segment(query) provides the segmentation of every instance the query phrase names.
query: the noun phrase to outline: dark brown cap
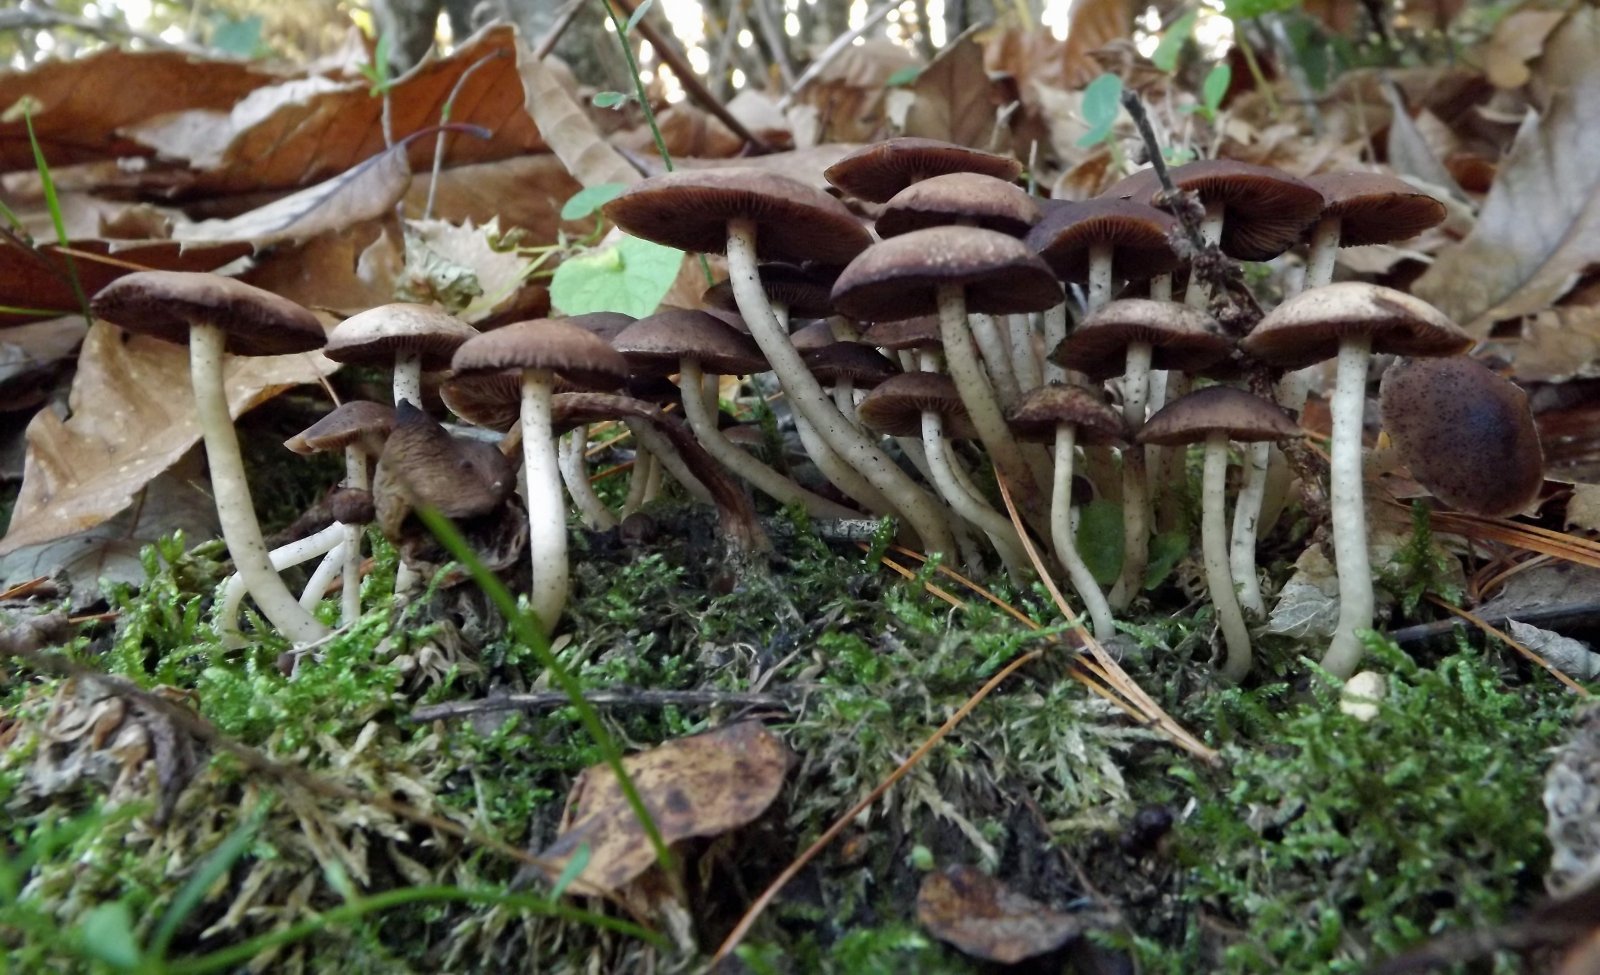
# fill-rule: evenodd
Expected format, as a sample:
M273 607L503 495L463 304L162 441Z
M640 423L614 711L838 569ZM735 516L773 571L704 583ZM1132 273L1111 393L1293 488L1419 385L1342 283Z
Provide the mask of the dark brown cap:
M1040 207L1025 191L1012 182L979 173L960 172L941 175L914 183L899 192L886 203L875 224L876 233L886 238L929 227L966 223L1018 237L1024 236L1040 218Z
M1318 219L1323 207L1322 194L1304 182L1276 168L1223 159L1195 161L1169 170L1176 188L1195 192L1206 205L1220 203L1226 208L1221 243L1222 251L1240 260L1257 261L1270 260L1298 243L1305 228ZM1153 170L1145 170L1110 187L1103 196L1129 199L1153 205L1162 190Z
M895 321L877 321L862 334L862 343L892 350L918 349L942 345L938 315L924 315Z
M560 319L535 319L506 326L496 331L479 335L461 346L451 362L455 372L492 371L507 369L543 370L558 372L566 379L582 387L601 390L614 389L621 385L628 373L627 363L621 354L593 333Z
M849 196L881 204L914 182L949 173L960 172L979 173L1006 180L1016 180L1023 169L1018 160L937 140L911 137L899 137L864 147L849 154L825 170L824 175L828 182Z
M1152 345L1152 368L1193 372L1225 358L1233 346L1211 315L1179 303L1133 298L1114 301L1089 314L1067 338L1050 353L1050 360L1067 368L1081 372L1094 381L1102 381L1124 373L1128 345L1140 341Z
M618 334L636 321L634 317L623 313L607 311L600 311L571 316L565 320L584 329L610 343Z
M802 353L815 350L834 343L835 339L831 325L824 318L807 321L798 321L793 323L794 327L789 339L795 348Z
M757 250L763 259L794 262L813 260L846 264L871 243L870 234L843 204L823 191L775 173L749 167L705 170L682 170L648 178L630 187L603 207L606 217L629 234L691 252L720 253L726 250L728 220L745 217L758 223Z
M358 488L340 487L329 493L327 500L327 511L335 522L348 525L362 525L370 523L375 519L375 500L372 491Z
M1543 453L1525 391L1475 360L1460 356L1448 358L1398 359L1385 373L1380 387L1383 424L1413 477L1433 494L1454 508L1485 516L1505 516L1523 510L1537 498L1543 483Z
M830 293L832 280L803 269L796 265L778 262L766 262L757 267L763 290L771 303L785 305L791 317L808 318L824 317L833 314ZM730 281L726 280L709 287L700 300L707 308L737 313L738 309Z
M626 359L635 374L669 375L679 371L680 362L686 359L698 362L706 373L738 375L764 371L767 366L758 346L751 338L732 329L721 320L703 311L683 309L667 309L639 320L615 337L612 344Z
M1007 421L1018 437L1029 441L1052 442L1060 425L1070 425L1076 428L1075 443L1092 446L1122 443L1125 439L1123 418L1120 413L1102 401L1096 392L1082 385L1053 383L1032 389L1023 394L1007 413Z
M309 455L320 452L340 450L359 441L369 454L377 453L394 424L395 409L388 404L359 400L343 403L307 428L284 442L285 447L298 454Z
M410 303L394 303L373 308L346 319L330 332L324 352L328 357L347 364L388 365L400 354L419 354L424 370L436 370L448 367L451 357L459 346L479 333L475 328L432 306Z
M1045 310L1063 300L1062 290L1051 270L1018 239L997 232L970 227L938 227L908 233L873 245L845 269L832 290L836 310L859 320L893 320L938 312L937 292L941 285L962 285L968 310L997 315Z
M1321 173L1310 177L1305 181L1321 193L1324 200L1322 217L1340 217L1339 246L1356 246L1395 242L1411 238L1444 221L1448 212L1443 203L1394 176L1371 172Z
M1292 418L1277 406L1241 389L1227 386L1209 386L1188 394L1168 404L1152 416L1134 437L1140 444L1179 445L1203 441L1213 432L1224 432L1231 441L1250 442L1279 440L1302 435L1302 431Z
M449 518L468 518L488 513L504 502L516 486L515 468L507 457L489 443L455 438L429 416L406 401L397 405L395 426L378 461L373 490L378 524L388 538L398 538L400 525L415 506L431 505Z
M887 358L868 345L855 342L833 342L816 349L805 351L802 356L804 363L822 385L831 386L845 380L852 382L855 387L863 389L873 387L900 373L900 369Z
M188 344L191 325L203 324L220 328L226 335L226 351L235 355L256 356L302 353L322 348L326 337L319 321L310 311L289 300L231 278L202 272L146 271L129 274L109 284L95 295L90 307L95 316L128 331L148 335L178 344Z
M1341 282L1304 291L1270 311L1240 343L1247 354L1282 369L1298 369L1336 356L1343 337L1365 334L1370 337L1372 352L1412 356L1447 356L1462 353L1473 343L1469 336L1429 303L1406 293L1363 282Z
M1178 266L1179 258L1171 245L1169 235L1177 228L1177 220L1170 214L1147 205L1127 200L1102 198L1050 207L1043 219L1027 234L1028 247L1043 258L1061 280L1082 282L1088 278L1090 246L1101 244L1112 246L1114 274L1121 279L1138 280L1169 272Z
M944 435L951 439L972 439L977 435L953 381L947 376L939 373L915 372L896 375L875 387L858 405L858 415L864 426L886 435L900 437L920 437L922 412L935 412L943 418Z
M520 369L507 369L494 371L478 371L453 375L440 386L440 395L445 404L455 415L472 424L504 431L516 425L519 420L522 378Z

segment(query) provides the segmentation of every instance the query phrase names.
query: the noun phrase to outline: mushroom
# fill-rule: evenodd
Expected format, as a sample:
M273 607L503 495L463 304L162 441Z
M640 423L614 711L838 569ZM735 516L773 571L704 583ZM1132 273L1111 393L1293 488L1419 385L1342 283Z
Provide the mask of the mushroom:
M954 553L953 541L935 500L834 407L789 340L787 331L762 290L757 267L758 257L844 263L868 246L871 236L839 201L804 183L764 171L730 168L669 173L639 181L603 207L607 217L630 234L690 251L726 253L738 309L800 418L812 426L833 451L859 472L899 510L930 552Z
M1321 213L1312 234L1304 286L1309 289L1326 285L1332 282L1335 258L1340 248L1394 242L1410 238L1442 222L1448 212L1441 202L1398 178L1368 171L1314 175L1305 181L1323 196Z
M1412 356L1448 356L1462 353L1472 342L1460 328L1429 304L1408 294L1366 283L1346 282L1305 291L1272 310L1241 343L1246 354L1285 370L1299 369L1330 358L1337 358L1335 389L1329 405L1332 424L1330 451L1330 503L1335 560L1340 586L1340 614L1335 633L1321 665L1342 680L1354 673L1364 652L1356 631L1371 627L1375 601L1369 564L1362 478L1362 432L1368 363L1372 352Z
M1460 510L1488 517L1508 516L1526 508L1537 499L1543 484L1543 453L1526 394L1519 386L1477 361L1466 357L1399 359L1386 370L1380 385L1383 425L1413 477L1439 499Z
M219 521L225 542L245 585L270 623L296 644L312 643L326 636L330 631L299 604L272 566L252 502L224 386L224 354L251 356L302 353L322 348L325 332L314 315L294 302L235 280L208 273L151 271L129 274L108 285L94 297L91 307L94 315L129 331L188 346L196 417L205 444Z
M875 203L883 203L914 183L944 174L959 172L979 173L1004 180L1016 180L1022 173L1021 163L1016 159L937 140L915 137L898 137L863 147L848 154L826 169L823 174L828 182L849 196Z
M530 606L547 632L553 632L566 602L569 589L565 508L553 439L551 400L555 371L584 388L603 389L620 387L627 374L626 360L605 341L585 329L558 319L539 319L510 324L496 331L479 335L458 347L451 364L457 373L519 369L523 375L520 413L529 516L529 547L532 571Z
M1097 639L1104 643L1115 635L1115 622L1109 605L1095 578L1076 550L1071 514L1071 498L1075 447L1120 443L1124 437L1123 418L1101 400L1095 391L1083 386L1052 384L1027 392L1007 416L1012 428L1025 438L1054 442L1054 477L1051 510L1051 539L1058 559L1084 603Z
M1136 435L1140 442L1176 445L1203 442L1205 446L1202 491L1202 549L1208 588L1228 652L1219 675L1231 682L1241 682L1250 669L1252 657L1250 639L1235 592L1228 559L1226 476L1229 440L1249 442L1278 440L1301 434L1298 425L1277 406L1238 388L1212 385L1175 400L1156 413Z
M420 372L447 367L455 348L477 334L477 330L435 307L411 303L393 303L373 308L348 318L329 332L324 354L340 363L364 365L392 365L394 401L396 405L403 401L422 404Z

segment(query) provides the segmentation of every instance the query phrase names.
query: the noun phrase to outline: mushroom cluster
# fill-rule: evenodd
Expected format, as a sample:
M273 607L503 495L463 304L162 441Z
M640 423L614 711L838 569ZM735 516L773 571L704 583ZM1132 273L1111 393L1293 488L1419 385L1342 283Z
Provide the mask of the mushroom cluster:
M639 320L611 313L519 322L481 333L436 309L400 303L356 314L332 330L322 351L339 361L393 367L394 406L350 402L289 442L294 451L344 451L347 467L338 522L294 547L270 554L260 540L220 391L222 353L294 352L323 347L322 330L306 311L213 275L131 275L100 293L94 306L109 322L191 343L196 391L226 537L240 573L223 607L223 629L237 635L237 605L248 591L273 627L303 643L329 632L308 610L338 576L344 622L358 617L363 523L405 542L410 511L428 505L468 524L505 525L521 483L517 565L527 567L529 606L548 629L557 626L568 597L567 539L573 510L591 530L612 529L674 481L688 498L718 506L730 544L749 552L766 544L746 488L819 519L895 518L904 541L977 572L1000 567L1020 580L1031 570L1024 543L1037 539L1078 593L1097 638L1106 640L1145 587L1150 543L1157 532L1184 526L1189 445L1202 449L1200 552L1224 647L1220 676L1238 682L1251 669L1250 616L1264 613L1254 558L1274 444L1297 437L1305 367L1335 359L1328 495L1343 609L1323 666L1342 676L1353 672L1374 613L1361 488L1363 412L1371 354L1405 355L1383 395L1407 416L1393 424L1401 444L1431 442L1411 406L1439 384L1494 386L1453 367L1436 384L1414 357L1459 356L1470 342L1456 326L1415 297L1370 284L1330 282L1337 247L1402 239L1440 220L1443 208L1404 183L1367 173L1299 179L1264 167L1212 160L1174 168L1175 199L1150 172L1133 174L1093 201L1040 201L1020 189L1017 160L924 139L892 139L846 156L824 174L837 194L756 167L680 171L638 181L603 208L624 232L687 251L726 254L728 279L706 291L699 308L664 308ZM729 418L720 400L728 378L782 391L780 411L810 463L791 463ZM1078 550L1075 499L1084 483L1121 507L1124 556L1115 578L1097 580ZM1305 290L1263 315L1228 288L1237 262L1270 260L1299 247L1312 270ZM637 448L625 502L615 511L590 487L588 423L625 424ZM498 444L451 435L428 411L433 388L457 419L506 434ZM288 593L277 570L321 554L326 557L303 598ZM1502 511L1526 502L1536 475L1481 502ZM1228 467L1237 444L1247 463L1228 529ZM1497 388L1496 402L1471 415L1515 414L1516 398ZM1480 439L1490 451L1507 438L1486 427ZM1452 484L1438 492L1449 501L1472 494ZM1016 521L1003 513L1001 489L1016 503ZM428 559L402 545L420 575Z

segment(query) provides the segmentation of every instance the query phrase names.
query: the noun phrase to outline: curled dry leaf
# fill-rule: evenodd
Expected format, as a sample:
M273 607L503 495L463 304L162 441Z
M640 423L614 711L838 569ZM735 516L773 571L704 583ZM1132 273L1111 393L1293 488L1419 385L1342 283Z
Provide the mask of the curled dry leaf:
M917 77L910 89L915 98L907 112L902 135L942 140L987 151L1009 153L1010 145L996 143L996 137L1010 134L996 127L996 105L991 95L991 84L984 62L984 52L972 29L942 51Z
M458 224L471 221L481 225L496 217L504 230L522 229L538 242L554 241L562 224L559 214L562 204L581 188L555 155L546 153L442 170L434 195L433 217ZM425 170L415 175L405 199L408 214L422 214L427 200L431 174ZM593 229L592 220L583 225L573 224L572 229L585 233Z
M41 244L32 249L20 247L8 240L0 241L0 304L15 309L37 310L37 314L0 310L0 327L56 317L81 310L73 288L71 268L75 268L84 295L91 295L119 277L140 269L195 271L211 271L251 252L251 244L240 241L191 243L169 240L146 240L132 241L97 239L70 241L71 257L56 244Z
M688 838L718 836L759 818L781 791L793 755L785 744L757 721L743 721L702 734L667 742L650 750L624 759L624 766L668 845ZM655 863L655 855L646 834L625 799L610 768L602 765L586 770L572 788L560 837L538 856L550 864L552 880L582 846L589 848L588 860L576 880L602 892L613 892L634 880Z
M951 944L969 956L1010 965L1057 949L1091 930L1106 929L1115 923L1115 916L1109 911L1060 912L1021 894L971 866L957 865L928 875L917 892L917 920L936 937Z
M422 303L438 303L452 314L471 324L483 321L514 297L524 280L531 262L507 244L497 218L478 228L470 220L460 225L440 220L405 221L406 265L395 295L399 300Z
M517 65L527 112L547 136L550 148L565 166L573 178L586 187L610 183L632 184L642 177L604 138L584 110L552 71L527 50L520 50Z

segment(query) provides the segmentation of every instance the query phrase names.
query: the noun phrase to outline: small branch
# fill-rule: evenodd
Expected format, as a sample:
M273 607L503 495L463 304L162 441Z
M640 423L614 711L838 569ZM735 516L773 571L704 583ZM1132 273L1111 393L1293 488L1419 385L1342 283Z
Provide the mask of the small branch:
M1142 100L1135 91L1124 89L1121 98L1123 106L1130 114L1146 146L1151 163L1164 192L1169 199L1176 201L1180 198L1180 191L1176 188L1165 162L1161 146L1155 134ZM1173 206L1174 211L1184 229L1190 245L1197 254L1205 250L1206 246L1199 223L1195 218L1191 207Z
M550 54L565 32L573 22L586 0L568 0L567 5L558 13L554 23L535 47L532 56L535 61L541 61Z
M598 707L626 708L693 707L727 706L741 708L763 707L791 711L793 706L782 697L770 694L708 690L648 690L628 688L617 688L610 690L585 692L589 703ZM417 723L505 711L535 711L568 706L571 702L564 692L511 694L481 699L448 702L414 709L409 716L410 721Z
M790 86L777 105L779 112L786 111L798 94L818 77L822 71L857 39L872 29L883 19L900 5L900 0L888 0L871 11L859 26L839 36L823 50Z
M789 59L785 33L781 31L768 4L770 0L750 0L754 7L758 27L764 36L778 69L785 88L792 89L795 85L795 75Z

